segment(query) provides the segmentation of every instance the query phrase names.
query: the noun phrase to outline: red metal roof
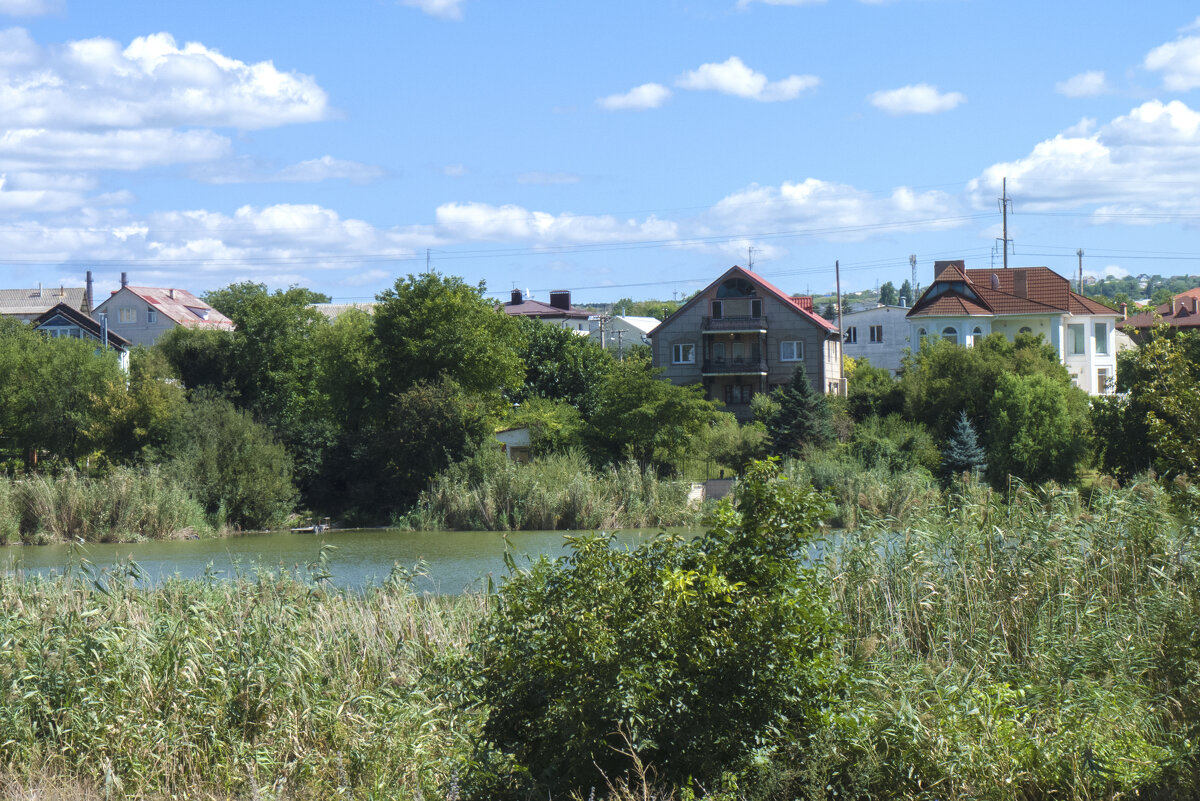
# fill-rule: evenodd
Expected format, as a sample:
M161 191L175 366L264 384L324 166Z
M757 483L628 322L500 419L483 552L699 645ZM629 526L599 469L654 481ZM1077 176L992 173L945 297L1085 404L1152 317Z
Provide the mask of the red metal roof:
M170 288L138 287L126 285L124 288L148 303L153 304L160 313L180 325L199 328L210 328L222 330L233 330L234 326L231 320L186 290Z
M736 265L713 284L715 284L727 279L730 274L737 271L756 283L783 302L789 304L811 321L831 332L837 332L837 326L813 312L812 296L792 297L754 272Z

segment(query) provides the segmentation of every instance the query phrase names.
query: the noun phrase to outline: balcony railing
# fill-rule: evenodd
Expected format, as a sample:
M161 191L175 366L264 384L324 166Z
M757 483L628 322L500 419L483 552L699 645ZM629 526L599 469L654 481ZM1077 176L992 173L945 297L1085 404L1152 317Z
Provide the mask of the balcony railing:
M704 362L702 368L702 374L762 374L767 372L767 364L765 359L709 359Z
M766 316L753 317L749 316L727 316L718 318L704 317L702 323L702 330L706 332L743 332L752 331L765 332L767 328L767 320Z

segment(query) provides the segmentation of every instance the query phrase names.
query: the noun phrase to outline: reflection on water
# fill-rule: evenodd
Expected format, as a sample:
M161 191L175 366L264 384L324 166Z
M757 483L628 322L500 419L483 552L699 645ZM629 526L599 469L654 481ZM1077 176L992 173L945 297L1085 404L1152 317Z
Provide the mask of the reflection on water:
M408 532L371 529L361 529L312 534L274 533L199 540L176 540L118 544L90 544L79 546L58 545L0 548L0 559L6 567L39 574L62 573L72 560L85 559L100 569L133 559L153 582L176 574L185 578L202 577L208 570L222 577L251 572L255 565L301 571L318 559L323 545L336 546L329 554L330 580L338 587L356 589L385 581L395 564L405 570L421 565L425 574L416 579L417 590L453 594L484 587L490 575L498 582L505 571L503 558L506 548L512 551L519 567L525 556L562 556L568 552L562 532ZM626 545L636 544L654 535L655 530L629 530L618 533L618 541Z

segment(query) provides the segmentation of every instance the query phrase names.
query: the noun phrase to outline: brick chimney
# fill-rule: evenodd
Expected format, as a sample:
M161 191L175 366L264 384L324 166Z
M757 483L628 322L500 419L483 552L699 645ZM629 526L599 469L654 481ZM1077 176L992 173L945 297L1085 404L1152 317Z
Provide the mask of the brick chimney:
M566 311L571 308L571 300L570 291L566 290L554 290L550 292L550 305L555 308Z
M521 290L514 288L511 292L511 305L520 305L523 301L523 296Z
M127 272L122 272L121 277L120 284L122 288L125 288L128 284Z
M1024 270L1016 270L1013 275L1013 294L1024 299L1028 297L1027 274Z
M94 292L93 276L92 271L86 271L86 279L84 303L84 308L81 310L86 314L90 314L93 308Z
M1127 303L1123 302L1120 305L1121 316L1124 321L1128 319Z

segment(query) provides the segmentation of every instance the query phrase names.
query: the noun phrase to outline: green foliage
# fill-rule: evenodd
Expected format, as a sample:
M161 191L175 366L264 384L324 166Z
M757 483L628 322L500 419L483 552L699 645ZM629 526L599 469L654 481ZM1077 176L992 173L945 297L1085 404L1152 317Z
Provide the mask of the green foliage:
M796 456L807 446L820 447L833 441L834 435L832 420L832 412L824 395L814 389L802 367L795 370L789 382L775 390L773 397L779 408L765 423L768 439L768 449L773 456Z
M605 530L667 526L695 526L700 518L699 506L688 503L689 484L665 480L631 462L595 471L579 451L550 454L526 464L515 464L496 448L484 447L436 477L401 523L407 527L421 529L496 530Z
M863 465L873 468L879 467L893 473L914 470L935 471L940 464L941 456L931 435L926 427L919 423L908 422L896 413L884 417L872 416L853 427L849 443L849 451Z
M652 370L646 362L628 359L615 364L609 373L600 394L598 408L592 419L587 435L590 445L601 459L615 463L631 458L642 467L678 462L689 447L689 443L713 418L716 406L704 398L704 390L697 385L677 386L657 377L661 370Z
M872 366L866 358L853 359L853 368L847 371L849 375L847 398L849 412L855 420L860 421L874 415L883 417L899 412L903 409L904 400L900 385L886 368Z
M979 443L975 429L964 410L960 415L942 457L942 465L946 473L952 476L964 473L978 474L987 468L985 450Z
M695 441L694 452L713 465L720 465L729 469L731 475L739 473L753 461L767 458L767 435L765 426L757 421L739 425L735 415L725 412L716 413L713 423L701 430Z
M997 477L1012 475L1036 482L1051 480L1066 482L1073 480L1079 463L1086 457L1089 437L1087 400L1082 391L1042 375L1001 375L988 409L991 469Z
M914 289L910 280L906 279L902 284L898 292L898 297L904 298L907 305L910 307L915 303Z
M897 305L899 294L894 286L889 280L881 286L879 292L879 303L885 305Z
M501 392L514 393L521 388L524 368L518 353L521 343L521 334L516 322L495 309L494 303L485 298L485 285L470 286L458 277L447 277L432 272L397 279L394 287L381 293L373 313L374 331L379 350L381 389L388 394L403 392L421 381L435 382L445 375L468 392L496 396Z
M293 509L296 492L291 480L291 459L286 449L275 440L270 431L225 399L210 395L201 395L192 400L187 415L178 420L166 451L171 455L167 470L190 490L216 525L226 524L245 529L264 529L280 524Z
M585 424L578 408L566 402L533 397L516 407L506 421L506 427L516 428L526 427L530 430L531 452L533 456L541 456L581 449L584 443Z
M780 744L782 730L801 740L819 724L820 711L840 681L830 646L836 628L821 591L797 557L808 550L826 503L818 494L775 478L773 466L759 463L739 486L736 507L723 503L705 537L692 541L665 535L632 551L616 548L609 537L594 535L568 538L576 552L561 560L540 559L527 569L511 573L461 672L469 695L482 709L484 756L473 763L469 789L474 798L539 797L579 792L634 775L638 763L652 765L659 779L676 786L692 782L711 789L731 775L741 777L740 789L753 784L753 762Z
M111 434L106 449L106 454L112 461L127 464L141 464L152 460L166 449L177 420L186 415L186 393L162 351L156 348L136 347L131 352L127 398L114 420Z
M532 397L565 402L577 407L586 419L597 411L600 393L614 362L612 356L595 342L571 331L547 325L533 318L520 318L516 322L520 329L524 344L518 353L526 367L524 385L515 396L516 401L523 403Z

